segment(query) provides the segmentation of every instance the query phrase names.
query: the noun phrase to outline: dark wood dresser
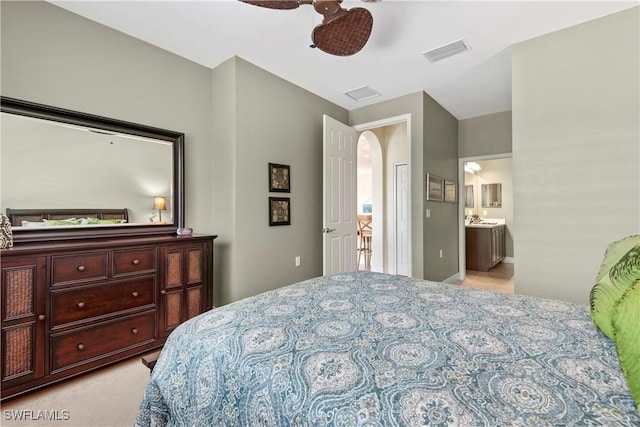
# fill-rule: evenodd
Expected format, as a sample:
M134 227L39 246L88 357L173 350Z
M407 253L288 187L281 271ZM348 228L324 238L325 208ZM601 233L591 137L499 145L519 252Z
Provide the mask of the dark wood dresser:
M3 400L149 351L162 346L170 332L182 322L212 308L213 278L213 242L216 236L187 236L161 235L154 236L83 239L48 242L21 243L0 252L1 288L1 396Z

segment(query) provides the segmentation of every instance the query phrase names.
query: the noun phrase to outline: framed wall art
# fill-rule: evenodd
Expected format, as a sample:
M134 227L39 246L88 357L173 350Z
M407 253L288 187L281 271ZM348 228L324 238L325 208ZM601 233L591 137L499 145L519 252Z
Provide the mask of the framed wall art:
M455 181L445 180L444 187L444 202L452 203L456 203L457 201L457 182Z
M291 216L290 207L290 199L283 197L269 197L269 226L286 225L290 225Z
M426 174L426 200L431 201L443 201L444 189L444 179L440 177L430 174Z
M269 163L269 192L290 192L290 166L281 164Z

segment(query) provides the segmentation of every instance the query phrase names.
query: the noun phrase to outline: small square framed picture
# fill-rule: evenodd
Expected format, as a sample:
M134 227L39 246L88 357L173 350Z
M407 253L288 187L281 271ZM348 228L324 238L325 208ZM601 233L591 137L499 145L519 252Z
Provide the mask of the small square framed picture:
M269 163L269 192L290 192L290 166L281 164Z
M290 199L283 197L269 197L269 226L286 225L290 225L291 216L290 207Z
M443 189L444 180L443 178L430 174L426 174L426 200L431 201L443 201L444 187Z
M452 203L456 203L457 201L457 183L458 182L454 181L445 180L444 189L444 202Z

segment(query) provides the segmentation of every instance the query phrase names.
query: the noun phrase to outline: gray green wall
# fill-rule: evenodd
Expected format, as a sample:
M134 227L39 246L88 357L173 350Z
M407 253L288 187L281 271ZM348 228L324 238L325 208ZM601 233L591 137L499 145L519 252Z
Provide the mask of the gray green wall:
M489 155L508 153L512 152L512 111L506 111L467 119L460 120L458 124L458 154L459 158Z
M322 113L354 125L411 113L412 245L413 276L443 281L457 272L457 216L454 205L424 201L425 173L432 173L454 180L457 174L456 157L507 152L506 131L491 137L491 130L508 128L508 119L502 114L480 120L470 119L460 124L423 91L349 112L236 57L212 70L44 2L1 2L1 95L186 132L186 223L200 233L216 233L216 302L226 302L321 273L321 223ZM522 43L513 48L513 150L515 222L516 292L581 302L585 302L606 245L611 241L640 231L640 176L638 82L638 8L623 12ZM270 228L267 221L267 162L290 163L292 175L292 226ZM484 127L487 133L481 142L471 146L469 135ZM294 256L301 256L302 267L294 268ZM482 121L495 120L488 128ZM428 207L432 218L424 218Z
M216 131L213 140L216 166L215 193L220 195L225 203L215 201L212 218L225 254L220 271L229 278L217 276L220 302L229 302L295 282L322 275L322 134L322 115L326 114L342 122L348 122L348 111L332 103L236 57L229 60L214 70L214 110L222 114L213 118ZM268 197L270 196L291 197L291 226L268 226ZM268 193L268 162L290 165L291 193ZM295 267L295 256L301 256L301 267ZM216 96L219 88L224 95Z
M410 157L411 179L411 242L412 276L435 280L445 280L458 273L458 240L456 204L429 201L425 201L425 173L432 173L447 179L457 180L457 153L458 121L426 93L419 92L350 111L350 124L354 126L411 113L411 144ZM425 212L426 208L430 210L431 216L427 220ZM439 257L439 249L443 250L443 258Z
M215 231L210 220L211 196L208 186L195 183L212 183L211 108L211 70L143 42L47 3L35 1L23 2L1 1L1 10L1 76L0 87L2 95L34 102L172 130L186 132L186 223L200 233L211 233Z
M513 161L515 202L515 281L517 293L577 302L585 304L608 243L640 232L640 111L639 100L640 50L639 17L640 7L631 9L515 45L512 50Z
M1 1L1 94L6 96L183 132L185 136L186 224L198 233L217 234L215 249L215 303L223 303L322 274L322 114L328 114L344 122L348 121L348 111L238 58L231 59L212 70L47 3ZM292 176L292 225L287 227L268 227L268 162L290 164ZM294 256L301 256L302 266L294 267Z

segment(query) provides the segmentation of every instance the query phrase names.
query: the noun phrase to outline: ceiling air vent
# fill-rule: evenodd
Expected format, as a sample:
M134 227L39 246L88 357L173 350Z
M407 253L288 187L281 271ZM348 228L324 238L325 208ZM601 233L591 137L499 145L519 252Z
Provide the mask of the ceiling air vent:
M434 62L463 52L471 49L471 48L467 41L463 39L442 46L422 53L430 62Z
M345 95L351 98L356 101L361 101L381 96L381 94L368 86L363 86L361 87L344 92L344 96Z

